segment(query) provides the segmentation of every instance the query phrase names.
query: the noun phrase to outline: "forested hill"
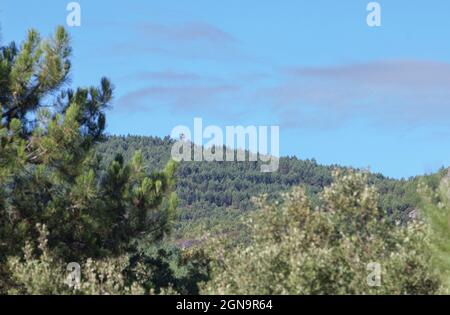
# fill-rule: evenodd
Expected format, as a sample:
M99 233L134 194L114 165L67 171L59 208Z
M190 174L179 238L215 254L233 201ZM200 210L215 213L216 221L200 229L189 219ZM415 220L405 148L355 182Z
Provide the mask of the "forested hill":
M344 170L345 168L336 165L328 166L319 165L315 160L301 160L295 157L281 157L278 172L268 173L261 173L259 162L180 162L176 175L180 217L181 221L177 228L178 236L194 235L201 230L212 229L218 226L234 225L238 216L253 208L251 197L266 193L271 197L277 196L279 191L288 191L292 186L304 185L313 197L320 190L332 182L332 170L338 168ZM104 163L108 163L118 154L122 154L125 160L130 160L136 150L141 150L145 165L149 167L148 172L163 169L170 157L170 152L174 141L168 137L163 138L139 136L110 136L105 142L99 145L98 150L104 157ZM410 211L416 208L419 201L416 189L416 179L404 180L395 180L387 178L380 174L371 174L368 179L376 185L381 195L382 206L386 211L396 213L402 217L406 217Z

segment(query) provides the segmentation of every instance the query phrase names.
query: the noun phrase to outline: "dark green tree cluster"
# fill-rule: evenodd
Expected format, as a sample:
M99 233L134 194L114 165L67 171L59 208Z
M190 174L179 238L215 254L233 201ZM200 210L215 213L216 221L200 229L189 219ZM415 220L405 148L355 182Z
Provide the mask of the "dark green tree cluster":
M179 200L180 221L175 224L176 230L174 236L181 240L197 238L207 232L218 233L226 232L234 233L242 230L240 219L255 208L250 198L263 194L267 194L269 200L273 201L279 199L279 193L300 185L304 187L313 203L318 204L317 195L327 186L332 183L332 173L334 169L346 170L347 168L335 165L327 166L320 165L314 160L301 160L295 157L280 157L279 172L269 173L261 173L259 162L210 162L206 163L188 162L180 162L175 174L177 179L176 190ZM161 137L130 136L109 136L106 141L98 145L96 150L104 156L104 162L111 161L117 153L123 155L125 160L131 160L135 150L141 150L145 164L150 166L149 171L162 168L170 159L170 152L175 140ZM380 174L368 173L368 181L377 187L380 194L380 207L393 218L406 222L410 213L419 207L421 197L417 193L418 178L399 180L390 179Z

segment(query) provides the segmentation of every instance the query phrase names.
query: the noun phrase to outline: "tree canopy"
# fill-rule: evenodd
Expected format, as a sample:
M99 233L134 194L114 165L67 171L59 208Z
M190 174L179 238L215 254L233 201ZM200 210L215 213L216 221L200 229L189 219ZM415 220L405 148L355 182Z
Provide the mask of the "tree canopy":
M126 163L119 153L102 169L100 156L93 150L95 145L104 139L105 113L112 99L113 87L108 79L102 78L98 87L79 88L74 90L67 87L71 65L70 61L71 51L69 34L60 26L50 38L42 39L36 30L30 30L26 39L18 48L15 43L0 48L0 234L0 261L3 271L6 257L17 254L31 240L36 240L42 233L37 227L44 225L46 230L45 249L41 248L38 252L45 254L47 249L54 258L67 263L73 261L82 262L88 259L103 259L107 257L118 257L130 252L133 240L145 237L147 242L158 242L169 231L176 204L176 197L172 190L175 164L169 161L163 171L147 174L140 152L136 152L131 160Z

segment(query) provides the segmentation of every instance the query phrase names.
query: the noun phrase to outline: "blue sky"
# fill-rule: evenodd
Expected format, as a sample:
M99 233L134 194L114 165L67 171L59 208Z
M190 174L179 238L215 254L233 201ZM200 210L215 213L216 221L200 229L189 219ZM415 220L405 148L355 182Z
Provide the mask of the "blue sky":
M114 106L108 113L108 133L168 136L176 125L192 126L194 117L202 117L204 125L280 125L280 154L316 159L320 163L366 167L392 177L405 177L431 172L444 165L450 165L450 27L450 2L443 0L414 1L410 0L380 1L382 12L382 27L370 28L366 23L368 0L337 1L331 0L299 1L223 0L129 1L84 0L79 2L81 6L81 27L67 28L72 35L74 52L71 86L97 84L102 76L110 77L116 87ZM31 26L48 36L57 25L65 25L68 1L56 0L31 1L19 0L1 0L0 17L3 43L22 40Z

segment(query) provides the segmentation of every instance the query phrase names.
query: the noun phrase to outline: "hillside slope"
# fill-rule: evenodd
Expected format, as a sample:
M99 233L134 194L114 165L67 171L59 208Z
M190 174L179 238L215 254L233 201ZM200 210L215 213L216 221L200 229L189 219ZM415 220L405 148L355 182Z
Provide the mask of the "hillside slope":
M329 166L320 165L314 160L301 160L296 157L281 157L279 171L272 173L260 173L259 162L181 162L176 173L180 220L176 227L176 238L193 237L203 234L205 231L237 229L238 218L253 208L251 197L266 193L273 199L279 192L286 191L295 186L304 185L312 197L332 182L332 170L337 169L344 171L345 167L335 165ZM168 137L163 138L139 136L111 136L103 143L98 146L97 150L105 156L103 163L109 163L116 154L121 154L127 160L131 159L135 151L141 150L149 173L155 170L162 169L170 158L170 152L174 141ZM396 180L387 178L380 174L370 174L369 180L376 185L381 195L381 205L384 210L393 213L396 217L407 218L408 214L416 208L419 202L419 198L416 192L417 177L406 180Z

